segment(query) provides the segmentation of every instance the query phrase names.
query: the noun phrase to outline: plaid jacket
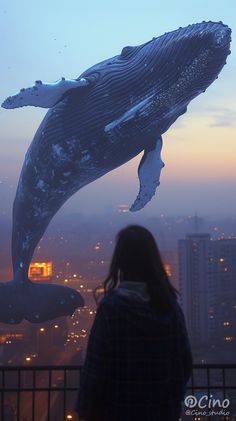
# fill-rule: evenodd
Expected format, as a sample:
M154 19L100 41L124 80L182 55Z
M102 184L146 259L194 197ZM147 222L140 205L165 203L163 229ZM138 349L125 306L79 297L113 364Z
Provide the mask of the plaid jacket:
M156 310L152 308L147 300L130 299L130 297L120 293L119 288L114 290L104 297L99 306L96 315L90 334L85 362L82 373L78 399L76 409L82 420L89 421L176 421L181 414L181 402L184 397L186 384L190 376L192 368L192 357L183 314L181 309L176 301L173 315L163 316Z

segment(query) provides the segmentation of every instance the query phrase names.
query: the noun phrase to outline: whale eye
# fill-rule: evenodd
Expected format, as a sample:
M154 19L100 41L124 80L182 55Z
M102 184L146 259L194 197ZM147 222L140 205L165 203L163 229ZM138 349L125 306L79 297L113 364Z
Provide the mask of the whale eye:
M134 51L135 47L127 46L123 48L121 52L121 57L124 58L128 58L131 54Z

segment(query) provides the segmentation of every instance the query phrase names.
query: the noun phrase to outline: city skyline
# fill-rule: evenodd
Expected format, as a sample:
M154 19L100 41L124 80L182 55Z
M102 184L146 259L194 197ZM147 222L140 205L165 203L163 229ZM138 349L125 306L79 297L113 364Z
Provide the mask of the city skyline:
M182 239L176 243L175 249L168 246L168 249L162 251L162 257L171 282L181 292L179 299L185 315L186 322L192 345L195 362L212 362L224 359L224 362L231 362L233 357L235 314L235 291L234 286L236 237L229 239L219 238L213 235L219 227L214 227L212 233L190 234L193 230L189 227L186 233L177 235ZM31 280L35 282L43 282L69 286L80 291L85 299L85 307L77 309L72 317L58 318L52 321L33 325L24 321L20 324L12 325L0 324L0 347L3 351L4 361L9 364L19 362L27 365L36 362L44 364L49 357L53 361L53 354L47 352L47 342L43 341L49 335L54 335L62 324L68 325L68 331L64 341L61 338L56 356L66 356L68 351L85 351L89 332L96 309L96 305L93 295L94 288L101 284L110 262L111 240L101 237L99 242L95 237L91 245L84 245L85 254L74 264L73 257L69 261L69 256L64 256L59 266L54 255L52 261L47 261L40 259L40 251L34 259L33 270ZM219 305L223 300L226 305L223 309L224 313L218 311ZM39 354L38 350L40 337L44 344ZM79 267L81 258L85 267ZM14 352L20 344L19 353ZM227 279L227 289L223 285ZM34 339L30 336L34 332ZM226 311L230 308L230 314ZM212 355L213 347L215 351Z
M197 232L210 232L213 239L226 238L236 238L236 218L219 219L209 218L203 218L198 215L191 215L172 217L163 214L158 216L140 215L137 212L134 216L128 212L120 212L120 207L116 211L104 213L94 218L93 216L73 213L70 216L61 214L55 218L38 245L33 256L33 260L54 260L57 270L62 261L70 260L75 270L82 267L86 274L88 261L93 259L96 244L101 243L99 252L102 259L110 259L117 233L123 227L133 223L145 226L154 234L161 252L170 250L176 250L178 240L185 237L186 234ZM2 227L0 239L0 280L4 280L11 279L11 248L10 244L11 236L11 222L9 217L0 217L0 224ZM107 272L103 272L104 277Z

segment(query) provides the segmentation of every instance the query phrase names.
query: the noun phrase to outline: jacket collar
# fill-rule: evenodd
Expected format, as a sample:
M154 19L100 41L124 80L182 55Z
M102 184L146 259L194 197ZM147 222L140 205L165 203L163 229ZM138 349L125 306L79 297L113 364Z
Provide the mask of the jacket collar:
M137 301L146 302L150 300L150 297L147 290L147 285L145 282L127 281L129 280L125 281L121 281L117 289L118 294L130 299L133 301Z

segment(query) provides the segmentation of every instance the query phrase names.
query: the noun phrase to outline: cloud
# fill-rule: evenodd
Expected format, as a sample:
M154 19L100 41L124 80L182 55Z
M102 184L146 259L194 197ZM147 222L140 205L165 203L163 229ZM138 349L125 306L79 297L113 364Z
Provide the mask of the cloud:
M236 111L232 109L226 108L222 108L224 109L218 109L212 110L211 116L213 120L213 121L210 125L210 127L232 127L235 125L236 119Z
M207 117L209 127L231 127L235 126L236 122L236 109L225 107L220 107L200 106L202 107L197 106L197 107L192 108L189 114L193 117L197 118L202 117ZM191 117L190 115L188 116Z
M193 118L197 119L203 117L207 117L207 121L206 124L210 127L234 127L236 123L236 111L232 108L227 108L225 107L221 108L213 107L209 107L205 106L206 107L198 107L187 111L187 113L182 116L180 116L172 126L173 129L181 129L187 127L189 123Z

